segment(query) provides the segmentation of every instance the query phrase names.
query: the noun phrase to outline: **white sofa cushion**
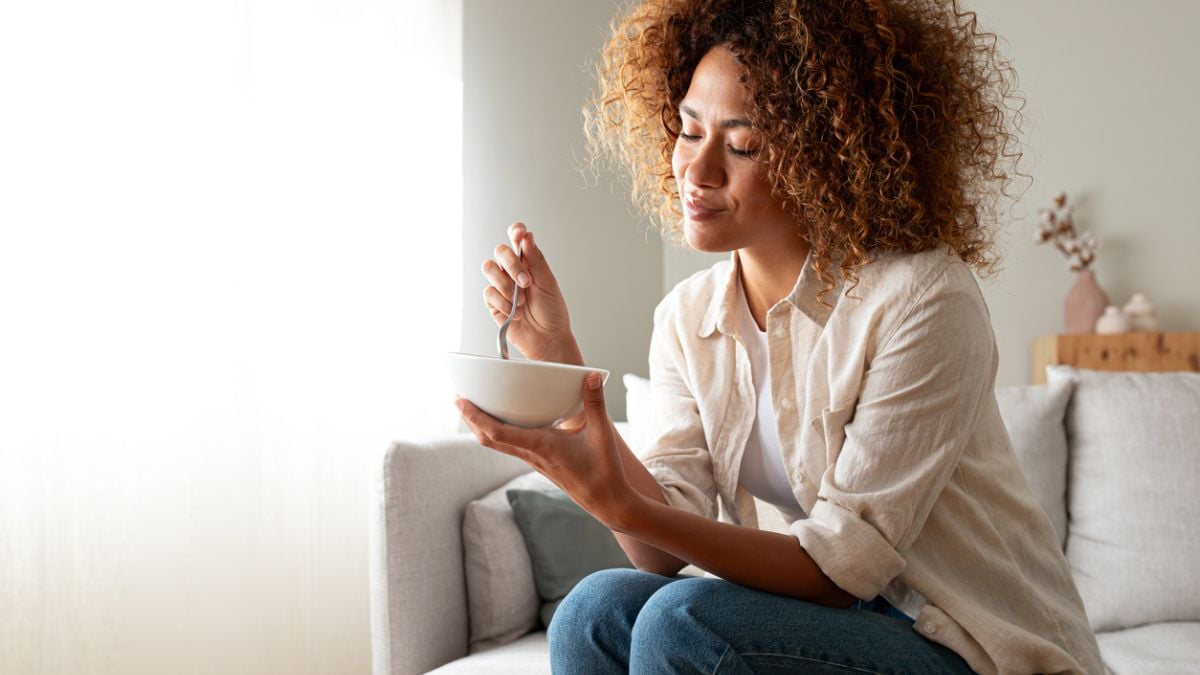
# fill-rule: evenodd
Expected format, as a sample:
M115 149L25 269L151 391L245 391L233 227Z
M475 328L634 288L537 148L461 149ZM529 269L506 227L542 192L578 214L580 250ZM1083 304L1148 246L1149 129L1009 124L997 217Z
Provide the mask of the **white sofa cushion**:
M1200 374L1181 372L1162 373L1108 372L1049 365L1048 382L1076 381L1067 416L1067 430L1071 451L1068 473L1068 506L1070 521L1066 554L1094 631L1102 632L1167 621L1200 621L1200 529L1200 500L1195 497L1200 480Z
M1040 385L1002 386L995 389L996 399L1016 455L1036 500L1049 517L1059 538L1060 547L1065 544L1067 531L1067 512L1065 500L1068 451L1064 420L1072 389L1072 382L1066 381Z
M531 471L516 477L479 499L470 502L465 509L462 528L464 559L470 625L469 654L513 641L538 627L538 613L541 602L535 586L530 557L505 494L508 489L554 488L553 483L537 472Z
M456 660L429 672L432 675L476 675L483 673L490 675L547 675L551 673L547 635L546 631L536 631L509 643L491 648Z
M1119 631L1096 634L1104 665L1115 675L1174 675L1200 672L1200 622L1169 622L1148 625Z

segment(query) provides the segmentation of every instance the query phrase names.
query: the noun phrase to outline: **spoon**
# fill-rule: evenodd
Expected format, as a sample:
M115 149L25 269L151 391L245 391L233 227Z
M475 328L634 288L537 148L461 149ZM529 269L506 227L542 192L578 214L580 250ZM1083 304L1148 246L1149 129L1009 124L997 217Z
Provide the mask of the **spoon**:
M503 324L499 327L498 343L501 359L509 360L508 349L508 344L506 338L506 334L509 326L512 321L517 309L517 305L519 297L519 284L514 279L514 290L510 312ZM522 260L523 254L522 247L518 244L517 248L518 254L518 262Z

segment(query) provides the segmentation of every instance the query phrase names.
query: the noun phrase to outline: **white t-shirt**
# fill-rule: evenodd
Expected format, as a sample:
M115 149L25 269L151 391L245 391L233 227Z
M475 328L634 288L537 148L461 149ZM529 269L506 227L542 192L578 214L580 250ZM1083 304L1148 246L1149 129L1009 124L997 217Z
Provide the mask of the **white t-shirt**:
M792 491L783 462L771 391L769 364L769 349L766 331L759 329L752 315L739 277L738 288L741 307L737 331L748 352L757 399L757 411L741 462L739 483L757 498L796 513L801 518L807 517ZM893 584L891 588L895 606L911 618L917 617L927 600L918 592L901 584Z
M757 395L757 412L741 463L739 483L756 497L800 514L805 513L793 494L782 459L775 413L773 407L769 368L767 333L759 329L751 313L739 280L739 294L741 305L738 332L749 354L754 384Z

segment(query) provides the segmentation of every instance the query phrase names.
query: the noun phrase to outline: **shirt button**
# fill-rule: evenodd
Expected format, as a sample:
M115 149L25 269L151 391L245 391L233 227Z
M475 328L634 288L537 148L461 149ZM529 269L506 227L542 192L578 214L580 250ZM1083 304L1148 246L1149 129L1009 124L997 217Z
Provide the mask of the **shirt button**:
M802 471L797 471L796 476L799 482L807 482L807 477L804 471L800 470Z
M936 632L936 628L932 623L927 623L923 625L922 629L925 633L929 634L933 634Z
M790 410L792 408L793 404L790 398L785 397L781 399L780 404L782 408Z
M773 334L774 338L785 338L785 331L782 326L776 328Z

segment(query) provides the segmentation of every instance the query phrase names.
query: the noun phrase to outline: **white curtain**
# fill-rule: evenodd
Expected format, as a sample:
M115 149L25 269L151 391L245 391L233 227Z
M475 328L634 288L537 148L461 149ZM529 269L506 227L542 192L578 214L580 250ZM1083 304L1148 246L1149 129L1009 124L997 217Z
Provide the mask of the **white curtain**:
M369 671L366 542L366 470L397 437L454 432L459 427L439 355L458 346L461 268L461 0L41 0L0 3L0 673L349 673Z

